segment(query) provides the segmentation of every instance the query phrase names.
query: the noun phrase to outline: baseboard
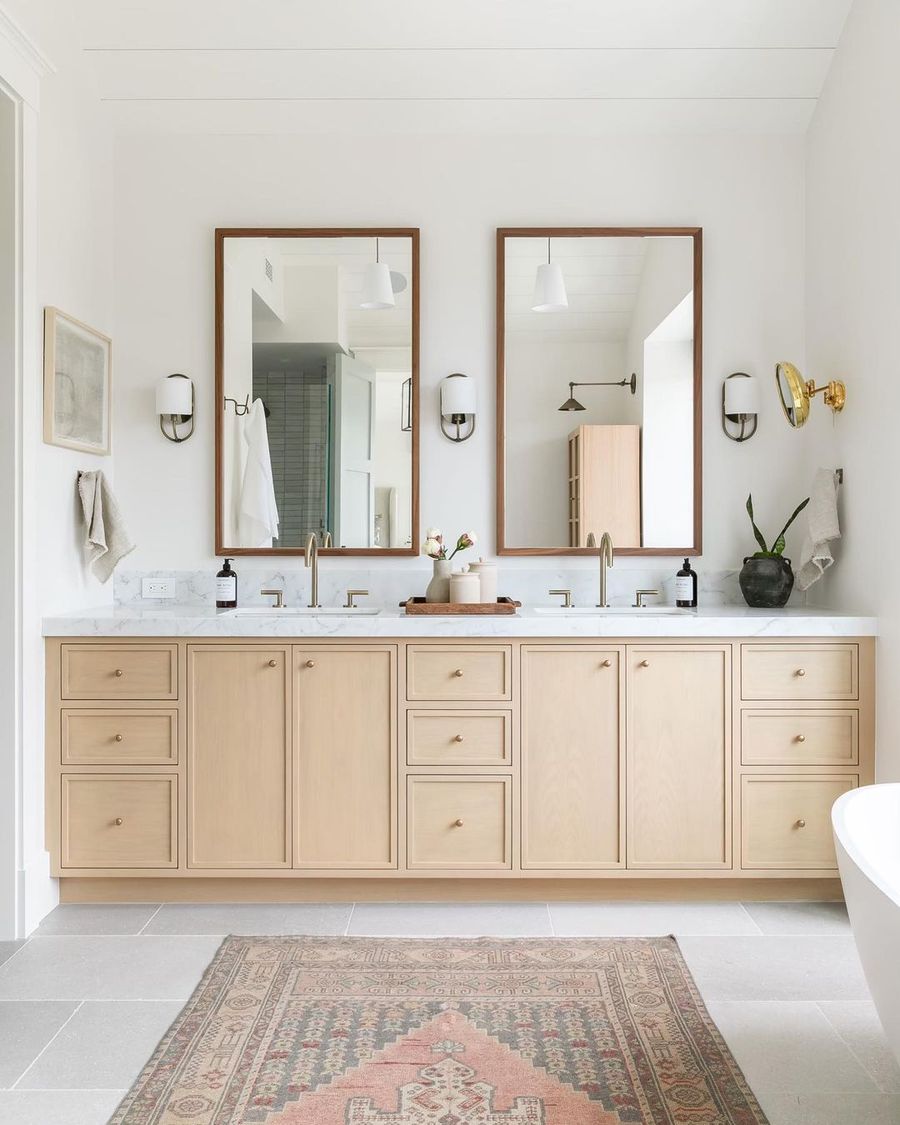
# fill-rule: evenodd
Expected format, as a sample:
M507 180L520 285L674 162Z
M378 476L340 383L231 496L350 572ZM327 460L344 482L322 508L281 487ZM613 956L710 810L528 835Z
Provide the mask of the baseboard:
M416 879L358 879L174 878L78 878L59 879L59 901L66 903L167 902L445 902L481 901L496 902L559 901L839 901L843 898L840 879L644 879L638 880L470 879L438 880Z
M60 902L59 887L60 881L50 875L50 858L48 852L42 852L36 860L20 872L20 901L22 905L23 925L24 932L20 936L27 936L39 925L42 920Z

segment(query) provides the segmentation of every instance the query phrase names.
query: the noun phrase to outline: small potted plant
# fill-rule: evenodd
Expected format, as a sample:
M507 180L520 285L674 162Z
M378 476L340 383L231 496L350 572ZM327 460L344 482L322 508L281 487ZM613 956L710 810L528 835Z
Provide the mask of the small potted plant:
M431 528L426 531L426 539L423 545L423 553L434 561L433 576L426 589L426 603L450 603L450 589L449 582L451 571L451 560L459 551L467 549L475 544L477 538L473 533L463 532L459 537L454 548L448 555L442 532L436 528Z
M787 602L793 589L794 577L790 560L784 557L786 531L809 502L809 496L799 504L769 549L755 522L751 493L748 497L746 507L756 540L761 549L751 556L744 559L744 564L739 576L740 587L747 604L752 607L765 608L782 608Z

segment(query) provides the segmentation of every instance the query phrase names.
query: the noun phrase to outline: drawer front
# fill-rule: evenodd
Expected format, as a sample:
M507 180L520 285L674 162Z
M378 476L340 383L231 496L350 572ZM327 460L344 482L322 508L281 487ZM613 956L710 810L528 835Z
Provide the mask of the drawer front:
M410 646L407 651L407 686L409 700L455 700L488 701L511 700L511 646L467 647Z
M61 867L82 869L173 868L177 866L177 777L173 775L145 775L141 777L92 774L69 774L62 777Z
M858 698L858 646L854 644L810 645L749 645L742 645L742 695L744 699L835 700L854 700Z
M507 766L511 764L511 713L503 711L491 712L421 710L408 712L407 761L409 765L467 766Z
M858 777L854 775L805 777L745 776L742 780L742 868L747 869L803 869L834 870L836 865L830 813L832 805L839 796L858 785Z
M63 645L61 653L61 694L64 699L177 699L177 645L158 645L119 647L99 645Z
M408 849L408 868L413 869L509 869L511 865L511 777L473 777L409 776L408 782L407 821Z
M744 710L742 714L742 764L747 765L857 765L859 760L859 713L855 710L830 710L799 709L795 710Z
M62 765L125 765L176 764L178 759L177 748L177 710L114 710L64 709L61 714Z

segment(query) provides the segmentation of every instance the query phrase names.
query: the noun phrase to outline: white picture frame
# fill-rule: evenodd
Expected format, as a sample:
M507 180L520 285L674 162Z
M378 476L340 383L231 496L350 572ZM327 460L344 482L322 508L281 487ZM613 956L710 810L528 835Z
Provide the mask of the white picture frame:
M54 307L46 307L45 311L44 340L44 443L96 455L109 455L111 447L111 363L112 339Z

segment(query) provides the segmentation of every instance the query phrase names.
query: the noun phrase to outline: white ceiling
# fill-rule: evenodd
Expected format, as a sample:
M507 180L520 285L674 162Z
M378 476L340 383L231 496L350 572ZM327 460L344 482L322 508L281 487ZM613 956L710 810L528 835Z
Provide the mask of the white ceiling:
M808 125L852 0L458 0L443 4L418 0L256 0L77 0L84 48L97 75L100 92L121 131L314 132L503 131L601 132L621 130L802 132Z

